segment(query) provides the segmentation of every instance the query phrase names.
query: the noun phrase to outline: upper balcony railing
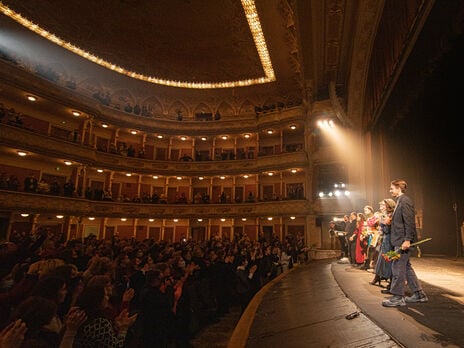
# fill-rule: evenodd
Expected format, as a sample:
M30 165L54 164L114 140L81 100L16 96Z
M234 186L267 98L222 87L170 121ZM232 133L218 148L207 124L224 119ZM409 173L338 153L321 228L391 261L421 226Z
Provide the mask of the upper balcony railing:
M78 216L142 218L183 218L187 219L193 216L200 216L206 218L231 218L235 217L292 216L306 215L311 213L311 204L305 200L293 200L258 202L254 203L208 204L162 204L124 203L109 201L93 201L80 198L76 198L37 194L14 191L0 190L0 205L3 209L8 211L27 212L33 214L61 214L71 216Z
M306 152L302 151L259 157L257 159L183 162L179 161L164 161L135 158L100 152L91 147L51 137L28 130L0 123L1 130L0 135L0 144L10 147L50 156L62 157L91 166L113 170L132 171L142 174L151 174L155 172L160 175L175 175L181 172L185 175L223 174L226 172L231 174L258 173L270 170L308 167L308 160Z

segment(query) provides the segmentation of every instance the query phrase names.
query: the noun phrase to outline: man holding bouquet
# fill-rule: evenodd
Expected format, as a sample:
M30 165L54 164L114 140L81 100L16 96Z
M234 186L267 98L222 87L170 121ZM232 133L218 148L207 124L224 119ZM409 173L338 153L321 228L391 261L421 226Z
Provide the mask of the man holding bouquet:
M393 296L383 301L382 305L386 307L391 307L406 306L406 303L427 302L428 299L422 288L409 259L411 243L415 242L417 238L415 223L415 211L412 199L404 194L407 188L406 180L398 179L391 182L389 191L396 200L396 205L391 218L391 244L400 257L391 261L392 263L392 277L390 291ZM405 297L405 281L413 293L412 296Z

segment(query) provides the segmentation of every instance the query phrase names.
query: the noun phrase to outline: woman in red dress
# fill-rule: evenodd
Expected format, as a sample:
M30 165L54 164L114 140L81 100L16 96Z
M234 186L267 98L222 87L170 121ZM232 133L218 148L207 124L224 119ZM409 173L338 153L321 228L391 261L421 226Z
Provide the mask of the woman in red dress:
M357 218L357 227L354 234L356 235L356 247L355 252L356 256L355 260L357 265L364 265L367 243L367 239L365 234L363 234L364 224L365 219L363 214L362 213L358 213Z

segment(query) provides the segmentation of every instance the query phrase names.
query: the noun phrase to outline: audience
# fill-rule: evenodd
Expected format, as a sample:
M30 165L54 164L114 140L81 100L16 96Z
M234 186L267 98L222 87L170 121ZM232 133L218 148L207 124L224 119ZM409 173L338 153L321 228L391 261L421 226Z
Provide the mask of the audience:
M0 299L1 320L0 325L0 347L150 347L154 346L173 347L188 347L190 342L202 329L220 320L234 307L244 311L250 300L259 289L282 271L281 262L298 262L298 242L301 238L288 237L283 243L277 238L252 242L246 234L238 235L232 241L216 235L207 241L184 240L174 243L149 239L141 241L121 239L115 236L111 242L99 240L93 235L87 237L82 241L72 240L64 242L56 235L40 227L32 234L13 234L12 246L2 251L2 273ZM293 246L297 251L292 257L290 251Z

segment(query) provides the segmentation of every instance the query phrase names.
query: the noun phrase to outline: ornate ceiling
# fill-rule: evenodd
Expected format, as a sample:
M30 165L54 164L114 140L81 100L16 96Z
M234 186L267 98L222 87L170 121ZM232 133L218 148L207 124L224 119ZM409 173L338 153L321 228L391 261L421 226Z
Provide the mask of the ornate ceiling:
M193 82L208 82L239 81L258 78L264 76L263 66L240 0L168 0L154 1L124 0L78 1L3 0L3 4L37 26L82 50L129 71L166 80ZM340 66L342 55L347 55L351 45L342 41L350 37L345 30L352 30L345 17L349 5L344 1L317 1L257 0L255 3L266 45L277 80L251 89L251 94L297 98L306 98L306 88L311 88L311 95L320 90L327 90L327 81L337 79L344 84L348 68ZM84 62L77 66L77 60L70 57L69 52L54 49L37 34L28 33L12 20L2 15L0 22L11 40L24 43L10 49L21 49L20 54L31 59L41 59L44 65L51 65L78 80L94 79L110 88L120 88L117 84L118 80L125 79L113 76L109 79L99 68L89 73L89 65ZM176 88L166 93L176 93ZM47 49L41 51L38 44ZM34 40L34 45L25 44ZM1 43L5 45L5 37Z
M37 67L54 73L61 82L76 84L80 91L125 95L132 101L142 101L154 96L162 103L173 105L177 100L193 109L200 102L216 107L223 101L237 110L245 101L258 106L273 101L301 100L306 106L317 100L330 99L339 116L348 113L347 119L361 119L368 84L374 45L383 17L393 15L395 6L403 3L395 0L391 12L386 11L385 1L375 0L161 0L153 1L131 0L101 0L95 1L61 0L0 0L2 11L0 15L0 50L16 58L25 69L37 71ZM62 40L62 45L70 45L134 74L135 79L122 75L88 60L45 39L6 15L6 7L38 26L34 30L40 34L42 28ZM269 82L254 84L266 74L262 55L247 19L243 4L255 5L266 50L275 77ZM170 81L178 81L195 86L204 82L216 84L225 82L252 81L249 85L221 88L183 88L139 80L139 75ZM421 9L432 5L433 1L413 0L420 16L427 16ZM405 61L407 54L406 50L396 59ZM421 30L419 26L404 30ZM394 23L396 18L390 18L388 23ZM394 85L387 81L388 89ZM397 79L393 74L389 79Z

